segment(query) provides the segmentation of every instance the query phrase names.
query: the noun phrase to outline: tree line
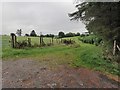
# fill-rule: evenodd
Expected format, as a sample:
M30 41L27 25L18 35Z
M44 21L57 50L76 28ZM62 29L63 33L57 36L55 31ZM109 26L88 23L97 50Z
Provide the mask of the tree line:
M61 31L57 34L59 35L50 34L42 35L44 37L53 37L58 36L60 38L69 37L80 36L80 33L79 32L75 33L70 32L65 34L63 31ZM30 34L25 34L25 36L33 36L36 37L41 35L37 35L35 31L36 30L32 30ZM18 36L21 36L22 33L22 29L18 29L16 33Z

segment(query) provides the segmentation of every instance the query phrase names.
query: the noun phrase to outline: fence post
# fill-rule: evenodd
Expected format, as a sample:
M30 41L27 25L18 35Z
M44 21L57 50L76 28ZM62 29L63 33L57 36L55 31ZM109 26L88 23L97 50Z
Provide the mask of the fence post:
M51 38L50 40L50 45L51 43Z
M53 36L52 38L52 45L53 43Z
M11 43L12 41L11 45L12 43L12 48L15 48L15 43L14 38L15 34L13 33L11 33L11 38L12 36L11 41L12 39Z
M31 38L28 38L28 46L31 47Z
M116 40L114 40L113 52L113 55L115 55L116 49Z
M40 32L40 46L42 46L43 40L42 36L42 32Z
M42 46L44 43L43 37L42 36Z
M61 44L62 42L62 37L61 39Z
M59 38L59 45L61 41L60 40Z
M42 44L42 38L40 34L40 47Z
M17 47L16 45L17 43L17 38L15 34L14 39L15 39L14 42L15 40L14 46Z
M56 37L56 42L58 45L58 41Z

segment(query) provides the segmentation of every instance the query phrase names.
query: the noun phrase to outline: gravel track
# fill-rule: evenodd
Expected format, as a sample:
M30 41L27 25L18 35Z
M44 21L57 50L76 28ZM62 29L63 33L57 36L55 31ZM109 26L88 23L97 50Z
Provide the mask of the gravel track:
M38 62L38 61L22 59L21 60L11 61L12 60L7 61L3 61L2 64L2 79L3 77L2 83L2 87L5 88L118 88L118 82L108 78L108 77L104 75L99 72L90 70L85 68L73 68L66 65L60 65L56 67L52 68L46 65L42 65L42 61L40 65Z

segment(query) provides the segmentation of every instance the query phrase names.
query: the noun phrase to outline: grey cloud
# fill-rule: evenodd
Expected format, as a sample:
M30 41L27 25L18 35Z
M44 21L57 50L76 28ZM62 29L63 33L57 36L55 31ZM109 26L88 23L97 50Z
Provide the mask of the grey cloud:
M82 32L86 31L85 26L85 25L80 22L72 21L71 22L69 16L68 18L68 13L74 11L75 9L73 4L72 3L72 2L53 2L17 2L12 3L5 2L7 3L3 3L3 19L2 21L3 25L3 29L2 33L4 34L8 34L12 32L16 32L17 29L21 28L23 30L23 34L28 33L34 28L38 35L41 32L45 33L44 34L48 33L52 33L56 34L59 32L57 31L72 32Z

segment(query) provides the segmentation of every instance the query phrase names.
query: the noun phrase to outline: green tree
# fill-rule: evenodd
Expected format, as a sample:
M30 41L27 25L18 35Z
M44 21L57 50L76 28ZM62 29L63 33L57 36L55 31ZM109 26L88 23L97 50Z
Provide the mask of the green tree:
M22 29L17 29L16 35L17 34L19 36L21 36L22 32Z
M80 33L78 32L74 35L76 36L80 36Z
M29 34L25 34L25 36L29 36Z
M64 32L60 31L58 34L59 38L61 38L65 37L65 36Z
M75 34L70 32L68 34L67 32L65 36L67 37L71 37L75 36Z
M33 30L32 30L30 34L30 36L37 36L36 32Z
M88 31L91 32L92 32L103 39L106 44L107 42L106 46L109 48L109 52L112 52L113 45L113 41L116 40L118 45L120 46L120 22L119 24L120 20L119 16L120 10L120 2L83 2L83 3L76 5L76 7L78 10L74 12L69 14L69 15L71 18L71 20L82 20L84 24L85 24Z

